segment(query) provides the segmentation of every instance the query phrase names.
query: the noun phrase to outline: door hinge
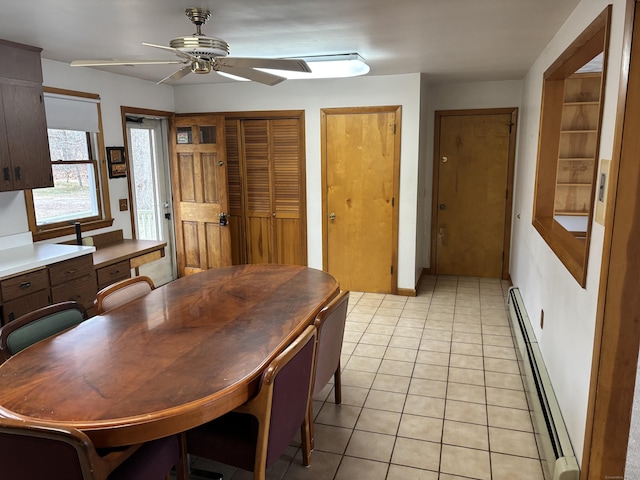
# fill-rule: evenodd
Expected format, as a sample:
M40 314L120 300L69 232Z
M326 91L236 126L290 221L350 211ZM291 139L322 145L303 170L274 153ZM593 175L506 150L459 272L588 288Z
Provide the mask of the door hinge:
M391 275L393 275L393 265L391 265L390 270Z
M393 134L395 135L397 131L397 124L394 123L393 128Z
M392 197L391 202L392 207L396 206L395 205L395 199L396 198Z

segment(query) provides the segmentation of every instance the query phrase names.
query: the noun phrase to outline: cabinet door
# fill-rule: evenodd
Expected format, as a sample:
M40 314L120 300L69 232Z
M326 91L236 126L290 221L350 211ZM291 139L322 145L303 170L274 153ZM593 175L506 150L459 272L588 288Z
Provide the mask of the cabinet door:
M12 179L12 188L9 188L5 180L6 165L3 165L2 178L2 190L20 190L43 187L53 186L53 180L48 141L46 121L41 86L21 86L5 84L1 86L4 121L10 160L10 175Z
M11 163L9 155L9 148L7 138L6 125L4 113L2 89L0 87L0 191L7 191L13 189L13 184L11 168Z

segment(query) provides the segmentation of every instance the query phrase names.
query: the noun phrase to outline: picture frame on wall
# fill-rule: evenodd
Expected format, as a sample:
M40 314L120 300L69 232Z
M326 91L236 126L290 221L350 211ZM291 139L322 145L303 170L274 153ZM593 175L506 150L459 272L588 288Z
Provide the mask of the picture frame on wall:
M109 178L117 178L126 177L127 173L125 147L106 147Z

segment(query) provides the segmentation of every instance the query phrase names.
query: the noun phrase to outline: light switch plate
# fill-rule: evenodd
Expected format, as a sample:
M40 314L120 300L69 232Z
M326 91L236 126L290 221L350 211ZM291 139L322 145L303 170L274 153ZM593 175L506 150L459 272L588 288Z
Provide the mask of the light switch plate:
M605 218L605 214L607 201L609 180L609 174L611 159L602 159L600 163L600 168L595 187L596 187L595 221L604 226Z

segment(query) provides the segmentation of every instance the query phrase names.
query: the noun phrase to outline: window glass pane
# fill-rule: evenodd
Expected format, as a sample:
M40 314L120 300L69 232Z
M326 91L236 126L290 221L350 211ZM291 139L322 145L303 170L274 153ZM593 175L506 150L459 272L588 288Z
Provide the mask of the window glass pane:
M89 150L87 142L87 136L86 132L80 131L52 129L48 129L48 133L51 156L51 160L84 160L89 159Z
M200 144L216 144L216 126L200 126Z
M191 144L192 142L192 132L191 127L178 127L177 130L177 134L176 143L179 144Z
M130 129L133 190L135 202L137 238L143 240L159 240L158 215L158 202L155 188L157 181L154 165L155 152L154 145L154 131L149 129L131 127Z
M99 214L97 204L94 165L90 163L78 163L68 164L54 163L52 167L54 180L54 187L32 190L37 225L41 225L61 222L96 216Z

